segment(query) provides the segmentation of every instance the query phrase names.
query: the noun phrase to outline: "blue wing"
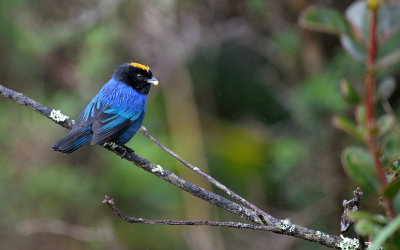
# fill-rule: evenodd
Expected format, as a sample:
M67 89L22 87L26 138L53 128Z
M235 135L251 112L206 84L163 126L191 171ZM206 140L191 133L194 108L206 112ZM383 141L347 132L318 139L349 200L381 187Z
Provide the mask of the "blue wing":
M84 128L91 126L96 120L96 118L101 111L104 105L100 102L98 96L95 96L82 112L80 114L76 120L74 125L71 131L71 133L81 129Z
M92 126L93 136L91 142L92 145L97 144L101 144L109 141L113 141L130 127L135 124L137 120L141 115L143 113L142 108L131 110L127 109L123 110L119 110L114 108L107 107L99 113L95 121Z
M146 95L140 94L126 84L118 82L114 79L111 79L92 100L81 113L76 120L75 124L71 132L79 131L85 128L90 127L93 134L91 140L91 144L101 144L110 141L122 144L129 140L136 132L140 126L143 119L146 107ZM124 139L118 138L118 137L123 134Z

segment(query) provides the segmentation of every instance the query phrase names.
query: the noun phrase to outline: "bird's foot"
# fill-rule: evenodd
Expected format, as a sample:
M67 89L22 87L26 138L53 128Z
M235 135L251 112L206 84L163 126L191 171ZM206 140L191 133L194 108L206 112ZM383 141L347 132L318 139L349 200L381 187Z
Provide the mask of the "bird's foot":
M111 148L113 150L115 150L118 146L116 143L112 142L107 142L102 145L106 147L107 147L107 146Z
M122 149L120 150L124 152L121 155L121 159L122 159L129 153L134 153L134 150L126 147L122 145L119 145L113 142L107 142L102 145L102 146L111 148L113 150L118 149L116 148Z

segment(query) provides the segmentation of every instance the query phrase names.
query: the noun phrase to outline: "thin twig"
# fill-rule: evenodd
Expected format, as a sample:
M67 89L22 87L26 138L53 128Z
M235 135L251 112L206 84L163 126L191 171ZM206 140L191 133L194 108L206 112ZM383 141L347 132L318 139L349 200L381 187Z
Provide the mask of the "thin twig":
M243 218L263 226L265 222L261 220L256 212L193 184L183 179L171 172L134 153L134 151L128 147L124 146L117 146L112 148L110 145L106 145L105 148L150 173L178 187L187 192L212 204L222 208ZM289 235L310 241L332 248L338 248L349 242L352 243L357 240L324 233L293 224L287 219L283 220L277 219L271 216L271 220L265 230L276 233ZM68 129L72 128L73 121L59 111L49 108L19 93L5 87L0 84L0 95L4 96L15 101L20 104L26 106L48 118L60 125Z
M150 224L165 225L179 225L202 226L213 226L226 227L237 228L250 229L257 230L270 231L275 228L271 226L263 226L259 225L249 224L238 222L224 222L214 221L192 220L153 220L145 219L141 218L129 217L123 214L116 206L113 198L110 198L107 194L102 202L109 206L113 211L117 215L122 219L130 223Z
M170 149L168 148L148 132L148 130L143 126L141 126L141 130L143 131L143 135L150 139L155 144L163 150L175 158L190 169L197 173L230 196L244 205L250 208L258 213L260 218L263 220L264 224L268 224L268 223L273 217L261 209L249 202L245 199L237 194L215 179L204 172L199 168L193 165L185 160L179 155Z
M161 166L153 163L146 159L134 153L133 150L126 146L115 146L105 145L103 147L113 152L119 156L129 161L148 172L153 174L170 183L189 193L214 205L220 207L241 217L245 219L253 222L259 224L263 224L256 212L242 206L216 194L206 190L178 176L170 171L165 169ZM274 219L276 220L269 222L272 223L276 223L278 219Z
M357 211L358 211L360 204L361 197L363 193L360 187L358 187L353 191L354 197L350 200L343 200L342 204L344 208L343 214L342 214L340 226L341 230L342 233L346 232L351 226L352 225L354 221L350 218L350 213Z

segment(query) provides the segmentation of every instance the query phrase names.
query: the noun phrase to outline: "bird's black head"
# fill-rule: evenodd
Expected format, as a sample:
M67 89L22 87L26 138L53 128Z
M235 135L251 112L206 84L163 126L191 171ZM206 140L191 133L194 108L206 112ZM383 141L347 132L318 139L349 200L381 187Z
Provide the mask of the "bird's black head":
M132 62L133 63L126 63L120 66L114 71L113 78L114 78L127 84L133 88L140 93L144 94L148 94L151 85L158 86L158 80L154 77L149 67L141 64Z

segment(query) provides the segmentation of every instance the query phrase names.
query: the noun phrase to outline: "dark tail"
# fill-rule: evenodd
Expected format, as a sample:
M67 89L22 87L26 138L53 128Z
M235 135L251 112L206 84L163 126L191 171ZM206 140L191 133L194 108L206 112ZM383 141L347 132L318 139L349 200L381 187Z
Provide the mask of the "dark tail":
M53 150L62 152L63 153L69 154L73 152L82 146L86 143L91 140L92 136L92 131L91 127L87 127L81 129L77 131L72 132L63 138L56 142L52 145Z

